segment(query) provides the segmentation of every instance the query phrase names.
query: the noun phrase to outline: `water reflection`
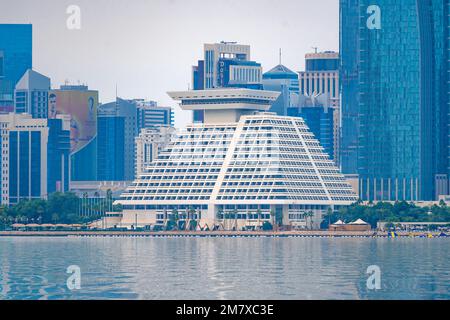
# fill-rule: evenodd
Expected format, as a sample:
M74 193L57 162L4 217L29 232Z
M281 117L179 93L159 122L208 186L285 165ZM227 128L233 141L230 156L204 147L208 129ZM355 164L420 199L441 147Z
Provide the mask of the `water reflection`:
M444 299L450 299L449 242L445 239L351 239L241 238L0 238L0 299L225 299ZM382 272L382 291L369 291L366 286L367 276L366 271L369 265L378 265ZM70 291L66 286L68 265L78 265L81 269L81 291Z

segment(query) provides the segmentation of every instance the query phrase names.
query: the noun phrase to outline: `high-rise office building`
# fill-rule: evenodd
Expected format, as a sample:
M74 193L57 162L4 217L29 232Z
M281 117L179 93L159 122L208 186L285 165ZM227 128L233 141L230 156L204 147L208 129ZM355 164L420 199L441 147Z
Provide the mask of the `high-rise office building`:
M264 90L281 92L281 94L277 100L272 104L270 111L276 113L281 116L287 115L287 109L295 105L298 98L299 92L299 85L298 74L281 64L280 64L263 74L263 78L262 82Z
M218 65L218 76L217 87L220 88L231 87L255 89L262 89L261 81L262 79L262 69L261 64L253 61L246 61L234 58L220 58Z
M154 161L158 158L159 153L163 151L170 144L172 140L175 136L176 130L174 127L168 126L162 126L158 128L154 128L142 129L139 135L135 140L136 148L136 178L140 175L145 172L146 168Z
M222 43L208 44L204 44L204 60L198 61L198 65L193 67L192 72L192 81L194 90L225 88L235 87L236 88L243 88L259 90L263 89L262 82L262 68L261 64L250 60L250 45L241 45L234 42L220 42ZM204 121L202 110L193 111L193 120L200 123Z
M193 90L203 90L204 88L205 83L204 78L205 74L204 67L204 60L199 60L197 65L192 67L192 84Z
M138 116L138 109L135 102L117 98L115 102L101 105L98 109L98 134L97 138L98 148L97 158L98 166L98 180L109 181L118 181L123 180L130 181L134 179L135 173L135 149L134 140L139 131Z
M97 119L98 91L90 90L86 85L63 85L57 90L50 90L49 97L48 116L50 119L54 118L58 115L70 115L71 131L71 180L76 181L97 181Z
M220 42L222 43L208 44L204 44L204 88L209 89L218 88L223 80L220 75L224 73L220 70L224 61L229 60L240 62L250 61L250 45L242 45L232 42ZM260 75L262 74L260 65L259 67L247 68L246 66L240 67L239 66L235 68L236 72L244 78L250 78L250 69L257 73L258 69L260 71ZM230 73L234 75L234 72Z
M130 181L134 180L136 172L136 147L135 140L141 130L159 130L160 127L173 126L173 110L169 107L159 107L155 101L146 101L142 99L127 100L116 98L115 102L101 105L98 109L97 161L97 179L101 181Z
M359 67L360 43L359 39L360 35L360 11L359 4L360 0L340 0L340 63L341 95L341 136L340 143L339 160L342 172L347 175L355 175L358 173L359 117Z
M333 134L334 138L333 145L334 155L332 156L337 165L340 165L339 159L340 147L340 95L339 72L339 53L331 51L311 53L305 55L305 71L299 73L300 91L300 95L306 95L310 96L326 94L330 99L334 117L333 122Z
M14 113L27 113L31 114L33 118L48 118L48 98L51 84L49 78L33 70L29 69L22 77L17 84L14 93Z
M0 113L4 113L13 112L14 108L14 89L17 83L27 70L32 68L32 24L0 24Z
M336 108L332 104L328 94L319 94L321 95L307 96L301 95L296 106L288 108L288 116L302 117L309 128L331 159L334 160L335 154L334 146L335 136L334 125Z
M2 169L0 174L1 186L1 203L5 205L14 205L22 200L46 198L50 193L58 191L63 192L68 191L69 187L69 124L60 119L34 119L28 114L17 114L11 113L7 115L0 115L1 140L0 147L2 156L0 160Z
M343 168L347 171L356 169L359 175L360 197L364 200L404 200L408 201L436 199L439 194L448 193L448 183L441 183L447 180L449 155L448 122L448 60L449 0L406 0L402 1L380 0L341 0L341 72L343 76Z
M310 53L305 55L305 71L299 72L299 78L300 94L310 96L320 94L328 94L334 106L339 107L340 92L339 87L339 54L331 51L324 51L326 52Z
M124 206L121 226L131 228L155 225L164 225L175 210L188 229L191 221L197 221L203 227L213 228L220 225L229 230L261 226L263 222L273 222L271 213L281 217L284 225L305 227L305 213L314 212L314 225L318 225L329 208L348 205L356 201L357 197L307 127L301 118L280 116L267 112L281 93L260 90L222 89L168 93L174 100L181 101L181 107L186 110L204 110L204 124L191 124L177 136L168 147L127 189L116 203Z
M150 128L162 126L174 126L174 113L171 107L158 106L157 102L153 101L146 101L142 99L133 99L132 102L136 104L137 110L137 118L138 132L144 128Z
M50 194L54 192L65 192L69 191L70 187L70 122L69 118L62 116L58 116L54 119L48 119L47 124L49 131L47 149L47 193Z
M125 118L121 116L104 114L100 114L100 106L97 120L98 124L97 145L97 179L100 181L125 181Z

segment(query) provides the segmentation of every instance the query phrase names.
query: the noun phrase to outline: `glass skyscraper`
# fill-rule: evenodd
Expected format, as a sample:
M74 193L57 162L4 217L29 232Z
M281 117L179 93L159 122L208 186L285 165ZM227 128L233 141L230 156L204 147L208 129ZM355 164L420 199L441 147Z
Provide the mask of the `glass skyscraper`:
M14 105L13 101L14 87L27 70L32 68L32 24L0 24L0 112L12 112Z
M326 93L321 95L312 97L300 96L299 99L298 106L287 108L287 116L299 117L303 118L306 124L315 137L320 143L324 150L329 156L331 160L334 160L335 153L334 138L334 114L337 112L335 108L331 106L331 102L329 97Z
M49 130L47 149L47 190L48 194L56 192L67 192L69 189L70 171L69 173L70 145L70 127L63 119L48 119L47 122Z
M359 128L358 115L359 105L358 86L359 82L358 78L359 54L359 4L360 0L340 0L340 68L341 90L341 122L342 120L340 151L340 163L343 174L356 174L358 171L358 136Z
M105 115L99 115L98 120L98 135L97 166L98 170L97 177L98 181L124 181L125 179L125 117L113 115L103 116Z
M437 182L443 178L447 179L448 163L448 91L446 87L448 79L448 12L449 0L341 0L341 57L343 138L341 148L343 173L359 173L360 197L364 200L408 200L435 200L439 194L448 193L447 183L444 188Z

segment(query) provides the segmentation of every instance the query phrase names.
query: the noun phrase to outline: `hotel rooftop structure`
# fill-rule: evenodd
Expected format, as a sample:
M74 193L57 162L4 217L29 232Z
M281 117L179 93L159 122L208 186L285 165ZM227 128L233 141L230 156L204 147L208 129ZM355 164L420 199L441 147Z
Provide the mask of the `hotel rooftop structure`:
M327 210L349 205L357 201L357 197L350 186L305 124L302 118L280 116L267 112L280 93L268 91L230 88L167 93L178 102L183 110L201 110L204 114L202 123L193 123L183 130L159 156L126 190L116 204L123 205L122 227L164 225L174 214L187 228L194 219L201 227L232 229L261 226L264 221L280 223L286 225L305 227L307 214L314 213L314 224L319 224Z

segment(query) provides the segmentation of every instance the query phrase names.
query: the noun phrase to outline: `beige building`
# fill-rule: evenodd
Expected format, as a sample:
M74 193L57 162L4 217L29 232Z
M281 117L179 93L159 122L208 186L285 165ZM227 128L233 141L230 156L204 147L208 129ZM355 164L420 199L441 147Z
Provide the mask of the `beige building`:
M142 129L138 137L135 138L136 154L136 178L144 172L146 167L156 159L157 159L159 153L166 148L174 137L176 133L176 129L172 127L168 126L163 126L156 128L146 128Z
M300 94L308 95L329 94L331 103L335 110L334 115L334 159L339 166L340 134L340 90L339 67L339 53L330 51L322 52L310 53L305 55L305 59L306 71L299 72L299 82Z

